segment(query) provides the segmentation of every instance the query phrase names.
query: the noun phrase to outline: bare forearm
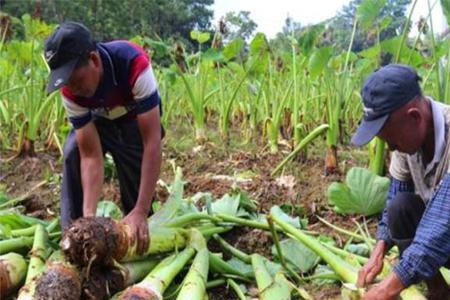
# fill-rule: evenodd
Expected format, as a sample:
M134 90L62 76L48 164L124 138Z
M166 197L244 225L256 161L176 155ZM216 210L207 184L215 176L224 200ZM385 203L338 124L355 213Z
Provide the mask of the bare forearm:
M139 210L146 215L149 213L158 178L159 178L161 162L162 161L161 150L161 146L160 142L156 142L152 144L144 147L143 160L142 160L140 185L138 198L135 209Z
M96 211L96 207L101 194L104 173L103 168L103 159L100 155L100 157L86 157L81 159L81 173L83 189L83 216L94 216Z

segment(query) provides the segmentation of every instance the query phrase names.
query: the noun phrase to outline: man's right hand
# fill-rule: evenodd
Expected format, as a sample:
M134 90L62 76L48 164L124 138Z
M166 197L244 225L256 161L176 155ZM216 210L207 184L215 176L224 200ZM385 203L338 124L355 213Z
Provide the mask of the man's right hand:
M357 287L364 287L369 284L373 282L379 273L380 274L383 268L383 260L385 255L386 245L386 241L378 241L372 254L368 261L359 271L357 283Z

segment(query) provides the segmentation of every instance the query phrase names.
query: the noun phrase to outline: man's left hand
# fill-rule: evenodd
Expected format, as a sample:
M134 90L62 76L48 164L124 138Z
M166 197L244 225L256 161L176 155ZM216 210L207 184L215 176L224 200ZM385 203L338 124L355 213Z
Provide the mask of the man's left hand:
M370 288L368 292L364 294L363 299L364 300L391 300L397 299L398 296L391 296L390 293L381 287L381 284L377 284Z
M144 213L134 208L123 220L124 223L130 226L133 240L131 242L132 245L137 242L137 255L143 255L148 248L150 241L149 232L148 227L147 214Z
M396 273L392 272L389 276L380 283L375 285L369 289L369 291L363 296L363 300L392 300L396 299L404 288L405 288Z

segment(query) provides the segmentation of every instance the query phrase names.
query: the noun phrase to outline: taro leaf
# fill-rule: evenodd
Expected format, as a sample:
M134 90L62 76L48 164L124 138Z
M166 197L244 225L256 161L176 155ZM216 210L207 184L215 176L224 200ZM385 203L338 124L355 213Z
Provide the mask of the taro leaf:
M216 49L214 49L210 48L202 54L202 58L206 61L222 62L224 61L224 57L223 54Z
M311 281L316 285L320 285L319 286L326 284L332 284L340 281L340 278L329 266L325 265L318 265L315 270L313 276L319 276Z
M282 253L288 263L293 267L295 271L300 271L301 273L305 273L309 271L317 265L321 258L312 251L302 243L296 240L292 239L287 239L280 242ZM272 255L279 257L275 246L272 246Z
M182 173L181 168L177 167L174 181L170 187L169 192L169 197L160 210L158 210L155 214L150 217L150 225L159 224L169 221L175 217L179 212L182 202L184 182L182 180Z
M258 208L257 204L259 203L255 200L251 199L249 195L245 192L240 191L237 195L239 199L240 207L250 212L256 212Z
M308 67L311 77L315 78L316 77L320 75L326 67L332 55L333 49L330 47L323 47L314 51L309 60Z
M361 256L368 257L370 254L370 249L367 244L363 243L358 243L360 244L351 244L346 247L346 250L350 252L351 253Z
M101 217L109 217L115 220L119 220L123 218L123 213L119 207L113 202L112 201L104 200L105 201L100 201L97 206L96 215L96 216Z
M379 176L364 168L355 167L349 170L346 177L346 184L334 182L328 188L327 194L330 204L334 205L338 212L346 214L361 214L368 216L379 213L384 209L385 201L388 191L390 182L388 178Z
M280 218L284 221L293 226L296 228L301 229L299 217L294 217L296 218L291 217L288 215L283 211L281 209L279 206L274 206L271 210L271 214L275 214L274 215L279 217Z
M322 22L321 24L309 26L304 30L302 32L298 41L301 52L305 53L306 56L309 56L310 53L321 39L322 35L325 30L325 26Z
M264 257L263 256L263 260L268 271L271 275L273 277L278 273L283 272L283 268L281 264L274 262Z
M243 50L245 45L245 41L241 38L236 38L230 42L224 47L223 52L222 52L226 60L229 60L234 58L238 56Z
M291 296L292 288L290 284L286 278L282 273L278 273L274 276L274 280L273 285L272 285L262 293L265 295L264 299L275 299L286 300L291 299Z
M425 61L424 57L420 53L420 52L410 47L405 43L402 46L402 38L400 36L384 40L381 44L383 51L387 52L393 55L397 55L398 49L401 45L401 54L399 58L399 63L405 63L411 65L415 67L421 66Z
M269 50L269 48L266 36L262 33L257 33L253 39L250 43L250 54L253 56L259 55L261 53L265 52Z
M194 40L201 44L205 43L206 42L210 39L210 33L206 32L202 32L195 30L194 30L190 32L190 38Z
M170 49L170 47L166 44L164 42L145 37L144 40L144 42L150 46L156 53L156 55L161 56L167 55L169 53Z
M368 30L372 28L376 22L379 15L386 3L386 0L363 0L357 8L356 17L358 21L364 30Z
M247 264L238 259L234 257L231 258L231 259L226 262L238 270L243 274L249 277L252 277L253 275L253 269L251 265L249 264Z
M235 216L238 214L239 204L240 204L239 195L235 196L230 196L229 194L225 194L221 199L214 201L211 205L211 212L214 214L224 214L228 215Z

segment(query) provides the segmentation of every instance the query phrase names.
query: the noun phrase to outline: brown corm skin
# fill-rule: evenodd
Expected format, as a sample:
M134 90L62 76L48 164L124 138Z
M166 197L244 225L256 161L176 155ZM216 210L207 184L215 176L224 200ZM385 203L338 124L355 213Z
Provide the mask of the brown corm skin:
M74 269L63 264L54 264L47 270L39 280L36 286L36 290L34 299L39 300L55 300L59 299L70 300L79 300L81 295L81 280L78 272Z
M11 289L11 284L9 276L9 272L8 272L6 264L4 264L0 259L0 299L1 299L6 296L9 292L10 287Z
M123 292L125 293L121 295L119 299L122 300L159 300L158 295L151 291L141 287L133 287Z
M90 265L110 265L113 259L117 260L124 256L128 248L128 243L127 234L124 226L120 223L115 221L110 218L96 217L88 217L86 218L81 218L72 223L70 227L65 230L61 243L61 247L67 259L76 265L84 267Z

